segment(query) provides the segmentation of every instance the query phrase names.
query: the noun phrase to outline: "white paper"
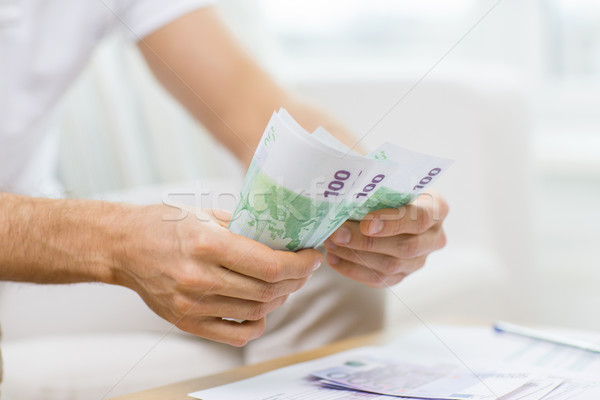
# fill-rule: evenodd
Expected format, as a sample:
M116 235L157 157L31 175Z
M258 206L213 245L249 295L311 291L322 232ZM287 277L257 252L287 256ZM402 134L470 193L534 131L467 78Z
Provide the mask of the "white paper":
M463 372L484 371L527 373L535 374L536 378L531 380L529 385L500 400L600 400L600 355L536 340L494 332L491 327L461 327L434 326L420 328L412 331L386 346L361 348L337 354L324 358L279 369L259 376L234 383L189 394L195 398L209 400L357 400L367 399L388 400L394 397L321 387L316 378L308 378L312 372L326 369L339 365L349 358L370 355L378 355L420 365L451 364ZM595 340L600 342L600 334Z
M494 331L491 327L432 326L428 328L424 327L412 331L386 346L390 354L409 362L460 362L465 368L504 371L521 371L567 380L542 399L547 400L600 400L600 354L590 352L542 341ZM600 335L587 334L585 339L592 342L600 343Z
M226 385L189 394L192 397L205 400L330 400L362 400L366 399L389 400L390 396L384 396L359 392L350 392L343 390L328 389L318 385L318 379L309 377L312 371L332 367L348 357L369 352L369 348L359 348L327 357L290 366L273 371L251 378Z

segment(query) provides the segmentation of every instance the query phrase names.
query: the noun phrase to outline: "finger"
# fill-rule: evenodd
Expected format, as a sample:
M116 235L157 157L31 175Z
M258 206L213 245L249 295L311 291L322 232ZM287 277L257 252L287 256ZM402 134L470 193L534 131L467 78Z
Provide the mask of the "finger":
M200 319L180 321L176 326L180 329L206 339L227 344L238 347L244 346L250 341L259 337L264 333L266 322L265 318L255 321L245 321L241 323L233 321L229 321L214 317L204 317Z
M311 249L302 250L297 252L281 251L275 251L260 243L229 231L223 228L217 227L215 229L221 231L207 239L210 244L210 250L203 249L205 254L212 252L216 254L216 262L227 268L244 275L268 282L276 282L284 280L305 278L311 275L320 265L322 261L322 255L317 250Z
M372 269L350 261L339 259L337 263L332 263L331 260L332 255L328 253L327 258L328 262L332 268L341 274L349 278L367 285L374 288L385 288L396 284L405 278L406 274L402 273L390 276L386 276Z
M329 238L329 246L334 245L338 247L346 247L351 249L382 254L399 258L412 258L420 256L442 248L446 243L446 237L441 225L437 225L419 235L409 234L402 234L384 237L376 237L364 235L358 222L347 221Z
M338 257L338 258L353 262L357 264L363 265L376 271L386 276L394 275L399 273L403 273L407 275L419 269L424 265L425 257L420 257L408 259L403 259L381 254L351 249L344 247L338 247L329 242L325 242L325 246L329 253Z
M306 282L308 278L294 279L290 279L272 283L267 282L254 278L243 275L225 268L218 268L217 272L213 273L203 274L197 277L195 281L189 282L181 289L186 293L198 293L198 288L206 287L210 287L206 294L215 295L219 295L247 300L262 302L267 302L272 301L282 296L286 296L300 289Z
M227 318L256 321L261 319L274 310L284 304L288 296L283 296L272 301L268 302L262 302L250 301L224 296L208 296L202 298L202 300L195 303L185 314L185 318L191 318L195 319L209 316L214 317Z
M382 237L403 234L419 234L425 232L433 226L442 222L446 217L449 210L447 202L440 196L430 193L422 194L412 205L395 209L383 209L375 211L366 215L360 223L361 231L365 235Z

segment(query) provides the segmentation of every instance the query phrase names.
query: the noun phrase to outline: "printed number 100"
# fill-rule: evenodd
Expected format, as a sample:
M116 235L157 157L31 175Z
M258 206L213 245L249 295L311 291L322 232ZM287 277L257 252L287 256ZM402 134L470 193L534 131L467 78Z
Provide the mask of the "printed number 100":
M433 177L437 175L442 171L441 169L437 167L429 171L428 175L422 178L419 182L419 184L414 186L412 190L422 189L428 184L432 181Z
M347 179L351 176L350 172L343 170L337 170L334 175L334 179L328 185L328 189L324 193L324 197L334 196L338 196L340 191L344 186Z

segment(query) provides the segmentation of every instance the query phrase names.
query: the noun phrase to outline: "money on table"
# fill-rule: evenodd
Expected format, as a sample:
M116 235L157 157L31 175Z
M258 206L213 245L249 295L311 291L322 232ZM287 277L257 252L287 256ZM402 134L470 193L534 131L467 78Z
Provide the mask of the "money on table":
M358 154L343 144L323 128L319 127L311 134L301 127L284 108L274 113L268 124L257 148L243 183L240 195L229 226L230 230L265 244L274 249L295 251L299 249L317 247L348 219L360 220L369 212L384 208L398 208L410 203L436 180L452 164L451 160L423 154L404 149L389 143L384 143L366 156Z
M566 380L557 377L537 376L527 373L503 372L479 372L465 371L451 365L420 365L386 359L382 357L364 356L350 359L340 365L323 370L312 372L313 376L320 379L320 383L326 387L358 391L410 399L463 400L540 400L559 388Z

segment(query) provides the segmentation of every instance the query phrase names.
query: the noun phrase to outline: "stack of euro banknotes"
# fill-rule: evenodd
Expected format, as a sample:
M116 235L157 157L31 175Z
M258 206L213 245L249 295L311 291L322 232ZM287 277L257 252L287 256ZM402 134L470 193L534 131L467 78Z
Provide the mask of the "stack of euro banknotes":
M366 156L360 155L342 143L321 126L311 133L307 132L284 108L274 113L264 132L242 185L241 193L229 226L229 230L260 242L274 249L295 251L299 249L317 247L348 219L360 220L369 212L385 208L398 208L408 204L434 183L451 164L451 160L410 151L389 143L384 143Z

